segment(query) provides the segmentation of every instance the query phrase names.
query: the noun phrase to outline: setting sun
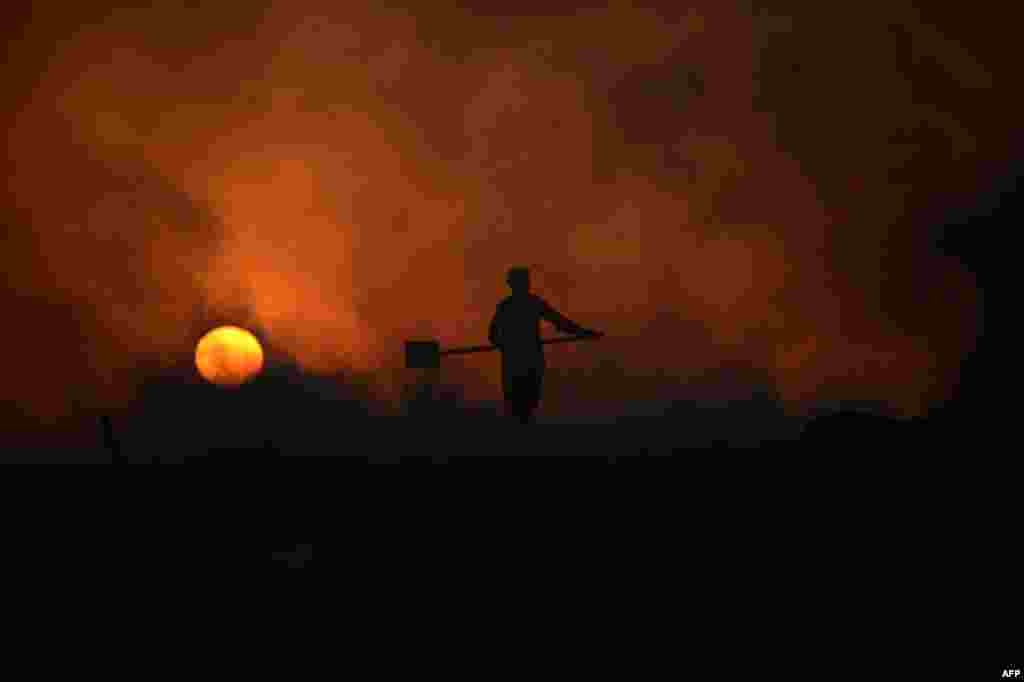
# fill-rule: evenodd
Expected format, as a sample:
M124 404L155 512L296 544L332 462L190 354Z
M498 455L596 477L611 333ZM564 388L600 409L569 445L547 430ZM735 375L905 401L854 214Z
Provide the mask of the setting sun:
M201 338L196 347L195 356L195 364L201 376L209 382L225 386L237 386L244 383L260 372L263 366L263 351L257 338L247 330L234 326L221 326L210 331Z

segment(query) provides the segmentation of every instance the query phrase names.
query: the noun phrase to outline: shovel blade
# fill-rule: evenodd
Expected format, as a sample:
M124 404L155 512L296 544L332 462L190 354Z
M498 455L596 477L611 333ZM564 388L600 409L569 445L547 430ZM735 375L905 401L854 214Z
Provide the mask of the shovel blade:
M405 366L409 369L435 369L440 367L440 344L436 341L431 340L429 341L405 341Z

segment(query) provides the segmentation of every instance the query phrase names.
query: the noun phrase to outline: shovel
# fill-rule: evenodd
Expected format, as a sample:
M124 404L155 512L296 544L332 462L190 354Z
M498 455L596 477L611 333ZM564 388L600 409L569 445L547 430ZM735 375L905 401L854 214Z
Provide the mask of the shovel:
M405 368L410 369L436 369L440 367L440 360L441 356L466 354L499 350L498 346L490 345L483 345L442 349L439 342L435 340L414 340L405 342ZM550 338L540 340L543 345L601 338L602 334L579 335Z

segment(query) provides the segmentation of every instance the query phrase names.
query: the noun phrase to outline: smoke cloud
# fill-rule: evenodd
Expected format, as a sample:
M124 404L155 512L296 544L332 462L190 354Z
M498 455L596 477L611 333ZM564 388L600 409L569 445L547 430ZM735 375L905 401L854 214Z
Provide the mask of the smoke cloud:
M415 12L378 5L334 2L212 3L118 10L86 6L73 18L35 2L20 28L25 37L10 48L21 75L5 99L8 128L8 313L17 331L2 342L17 379L2 389L29 414L59 416L79 401L115 404L129 400L140 377L191 358L196 307L247 311L248 320L310 373L371 375L384 395L394 388L404 339L427 336L452 346L482 342L509 265L532 265L536 289L571 318L609 334L601 343L551 349L553 403L570 407L575 394L602 401L676 395L726 367L773 387L793 410L838 397L884 400L899 412L918 415L947 396L977 327L978 288L970 272L931 248L920 221L938 216L1007 147L1013 122L988 116L1003 74L909 11L895 7L884 16L794 7L783 13L710 1L672 12L621 4L554 15L500 16L472 3ZM486 356L453 361L445 370L476 399L497 396L498 364Z

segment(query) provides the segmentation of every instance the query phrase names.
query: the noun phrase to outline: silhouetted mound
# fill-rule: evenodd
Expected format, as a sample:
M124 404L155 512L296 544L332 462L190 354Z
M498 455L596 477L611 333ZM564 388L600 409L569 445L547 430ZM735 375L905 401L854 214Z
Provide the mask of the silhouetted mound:
M229 458L233 459L236 458L243 461L257 461L267 459L275 459L281 456L282 452L271 444L264 444L266 445L255 447L217 447L207 448L206 453L208 457L223 459Z
M850 411L842 411L816 417L806 425L799 440L804 444L810 446L844 450L866 448L913 448L921 445L920 438L924 434L918 422L862 412Z
M157 377L144 385L132 415L118 423L118 438L126 452L159 454L163 456L205 454L237 457L252 456L266 457L276 451L306 450L326 444L337 444L340 432L365 419L371 410L363 388L341 378L312 376L291 365L277 365L240 387L226 388L198 381L191 377Z

